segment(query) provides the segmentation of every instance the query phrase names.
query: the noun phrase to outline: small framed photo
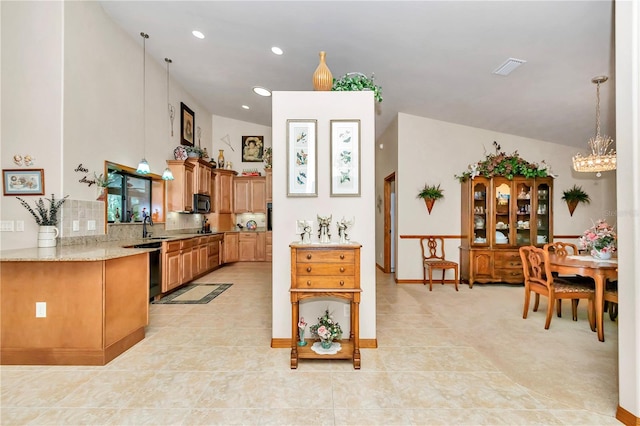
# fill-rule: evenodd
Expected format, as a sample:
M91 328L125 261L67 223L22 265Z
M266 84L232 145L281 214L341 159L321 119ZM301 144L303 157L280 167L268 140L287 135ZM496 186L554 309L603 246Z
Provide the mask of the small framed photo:
M242 162L263 162L264 144L264 136L242 136Z
M44 169L3 169L3 192L5 196L14 195L44 195Z
M181 145L194 146L194 138L195 120L194 113L188 106L181 102Z
M334 197L345 196L360 196L360 120L330 120L330 126L331 144L330 142L331 174L330 196Z
M296 119L296 120L291 119L287 121L287 197L317 197L317 120Z

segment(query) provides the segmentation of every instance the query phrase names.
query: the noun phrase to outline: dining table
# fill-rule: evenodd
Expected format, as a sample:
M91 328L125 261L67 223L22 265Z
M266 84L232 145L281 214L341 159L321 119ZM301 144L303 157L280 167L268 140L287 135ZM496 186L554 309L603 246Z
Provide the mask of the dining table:
M605 341L603 324L604 310L604 293L607 280L613 281L617 280L618 270L618 263L616 258L604 260L595 258L589 255L560 255L549 253L549 260L551 271L564 275L578 275L592 278L595 283L595 300L596 328L598 339L601 343Z

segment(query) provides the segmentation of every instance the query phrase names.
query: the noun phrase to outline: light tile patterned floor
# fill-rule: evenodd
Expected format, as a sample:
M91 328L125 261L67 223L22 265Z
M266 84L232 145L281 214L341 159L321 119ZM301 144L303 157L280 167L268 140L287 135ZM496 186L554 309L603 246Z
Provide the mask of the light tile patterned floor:
M207 305L151 305L151 323L143 341L104 367L1 366L1 425L230 425L235 424L290 425L620 425L614 417L617 404L617 324L606 319L604 344L589 329L584 308L581 304L578 323L571 321L568 303L563 318L553 317L550 330L543 330L545 301L538 313L530 313L527 321L522 319L523 288L504 285L462 286L457 294L451 286L436 285L431 293L423 285L395 285L392 276L377 272L377 324L379 349L362 349L362 370L354 371L349 361L302 360L297 371L289 370L289 349L271 349L271 272L269 263L237 263L223 268L197 281L235 284Z

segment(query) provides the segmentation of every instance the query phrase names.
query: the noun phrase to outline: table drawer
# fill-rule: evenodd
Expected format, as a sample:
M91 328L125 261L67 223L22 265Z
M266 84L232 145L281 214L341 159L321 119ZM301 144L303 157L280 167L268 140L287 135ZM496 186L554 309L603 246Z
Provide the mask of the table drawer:
M350 289L355 288L355 280L354 276L311 276L307 277L297 277L296 288L301 289L335 289L346 288Z
M329 275L342 276L353 276L355 273L355 267L353 264L343 263L298 263L296 266L296 272L298 276L325 276Z
M354 263L355 256L353 250L341 250L337 249L325 250L300 249L297 252L296 262L298 263L335 262Z

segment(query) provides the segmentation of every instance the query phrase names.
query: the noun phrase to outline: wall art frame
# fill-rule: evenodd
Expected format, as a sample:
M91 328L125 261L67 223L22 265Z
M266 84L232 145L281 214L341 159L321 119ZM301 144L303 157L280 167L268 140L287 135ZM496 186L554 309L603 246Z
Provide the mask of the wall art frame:
M264 136L242 136L242 162L263 162L264 146Z
M44 183L44 169L3 169L3 195L7 196L18 195L26 196L31 195L44 195L45 191Z
M360 124L360 120L350 119L330 120L330 133L331 137L330 146L331 171L330 172L330 197L360 197L361 193L360 174Z
M195 115L193 111L185 104L181 101L181 145L194 146L195 122Z
M288 119L287 124L287 197L317 197L318 193L317 188L317 120L313 119Z

